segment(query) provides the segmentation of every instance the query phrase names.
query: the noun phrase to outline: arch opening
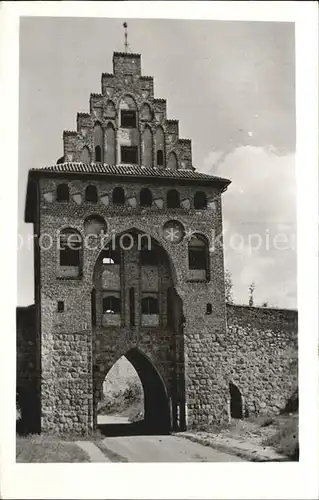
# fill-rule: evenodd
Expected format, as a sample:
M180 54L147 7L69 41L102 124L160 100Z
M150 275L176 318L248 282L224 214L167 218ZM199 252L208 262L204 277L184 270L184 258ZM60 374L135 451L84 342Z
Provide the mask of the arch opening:
M197 209L206 209L207 207L207 200L206 193L202 191L197 191L194 196L194 208Z
M141 207L151 207L152 205L153 198L152 196L152 192L147 188L142 188L140 192L140 203Z
M115 187L112 194L112 201L114 205L124 205L125 203L125 193L123 188L121 187Z
M176 208L180 208L180 196L178 191L174 189L172 189L167 192L167 208L171 208L175 209Z
M86 146L82 149L81 154L81 162L86 163L90 163L91 161L91 156L89 148Z
M94 141L95 161L98 162L102 162L103 160L104 140L104 134L103 129L100 123L96 122L94 129L93 136L94 134Z
M152 167L153 163L153 137L152 132L149 126L146 126L143 132L143 162L144 166L148 167L148 168Z
M199 280L204 280L209 281L210 277L209 258L209 248L207 238L203 235L194 233L191 238L188 244L188 260L189 270L192 274L194 279Z
M139 349L133 348L117 360L108 372L101 384L99 401L97 405L97 423L100 430L106 435L160 434L166 434L170 432L170 413L167 392L163 380L151 361Z
M116 152L115 130L112 123L108 123L106 130L105 152L105 162L110 165L112 165L116 163L116 159L115 158Z
M98 202L98 198L97 187L94 185L89 185L86 187L85 194L85 201L89 202L96 203Z
M243 407L242 396L240 391L236 385L230 382L229 384L230 398L230 412L231 418L240 419L244 418L243 417Z
M58 185L56 191L56 199L58 202L65 201L69 202L69 188L68 184L63 183Z
M176 155L174 152L172 152L169 154L168 161L168 168L172 170L177 170L178 168L178 163Z
M107 232L107 225L103 217L97 214L93 214L89 216L84 220L84 232L86 236L93 235L98 235L102 233Z
M164 160L165 140L165 135L163 129L159 126L156 130L155 138L156 154L156 162L157 166L164 166Z
M83 244L81 235L76 229L70 228L65 228L60 231L59 238L59 273L66 277L77 277L81 274L82 256L82 244Z

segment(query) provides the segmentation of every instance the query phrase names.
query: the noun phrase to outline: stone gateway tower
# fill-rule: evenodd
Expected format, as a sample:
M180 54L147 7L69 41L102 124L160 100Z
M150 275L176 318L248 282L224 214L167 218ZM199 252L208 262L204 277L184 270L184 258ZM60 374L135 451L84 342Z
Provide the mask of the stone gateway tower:
M145 425L149 432L158 433L184 429L229 418L229 388L214 346L226 334L226 312L224 286L223 249L214 239L222 232L221 195L229 184L228 180L197 172L192 165L191 140L179 138L179 121L166 118L166 100L154 97L153 77L141 76L141 55L129 53L113 53L113 74L102 74L101 94L90 94L90 113L77 113L77 131L65 131L63 135L64 153L55 165L30 170L28 180L25 221L34 224L35 246L35 317L37 337L36 363L39 376L37 385L42 431L84 432L97 427L97 407L105 377L115 362L124 354L139 374L144 389Z

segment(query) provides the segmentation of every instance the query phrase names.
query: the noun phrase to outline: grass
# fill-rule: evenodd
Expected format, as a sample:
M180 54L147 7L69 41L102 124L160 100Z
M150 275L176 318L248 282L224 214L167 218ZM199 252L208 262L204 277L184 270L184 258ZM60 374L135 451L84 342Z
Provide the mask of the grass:
M298 420L298 411L291 413L284 409L279 415L273 416L266 416L262 415L249 417L243 420L232 419L230 423L216 426L211 424L202 426L198 431L205 433L210 437L215 434L222 438L229 439L229 438L248 443L259 448L269 447L282 455L284 455L291 461L299 461ZM298 402L294 396L289 403L288 408L295 410L298 406Z
M124 457L109 449L103 442L104 441L96 441L94 444L100 449L105 456L111 460L111 462L129 462L127 461L129 460Z
M46 463L69 462L73 463L78 462L89 462L90 460L89 456L79 447L74 443L67 442L63 439L51 436L30 435L21 437L19 436L16 437L16 461L26 463Z
M291 415L283 420L281 425L279 425L279 429L276 433L264 440L263 444L266 446L270 446L280 453L284 454L291 459L297 461L299 458L299 452L298 429L298 415Z

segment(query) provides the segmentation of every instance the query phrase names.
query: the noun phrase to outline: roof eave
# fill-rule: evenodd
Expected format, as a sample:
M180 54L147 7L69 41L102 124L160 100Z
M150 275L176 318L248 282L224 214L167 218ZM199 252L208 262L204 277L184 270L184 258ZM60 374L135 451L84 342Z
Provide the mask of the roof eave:
M145 179L164 182L173 183L177 182L191 184L214 184L220 188L221 192L226 191L231 182L229 179L212 176L200 178L182 177L166 177L159 175L138 174L138 173L128 175L124 175L121 173L111 172L113 173L97 172L57 171L46 169L38 169L29 171L28 185L30 180L44 176L55 177L85 177L119 179L124 180L133 179L131 180Z

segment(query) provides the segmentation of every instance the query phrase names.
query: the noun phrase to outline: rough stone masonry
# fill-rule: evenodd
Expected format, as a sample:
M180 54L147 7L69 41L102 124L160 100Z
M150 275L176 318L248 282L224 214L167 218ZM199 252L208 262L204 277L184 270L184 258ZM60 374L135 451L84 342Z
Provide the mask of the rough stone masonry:
M166 118L166 100L154 98L153 78L141 76L141 59L139 54L113 53L113 74L102 74L101 94L90 94L90 112L77 114L77 130L64 132L64 152L55 165L30 170L28 180L25 220L34 226L35 305L17 310L17 392L25 425L44 432L86 432L97 427L97 408L106 375L117 360L124 354L137 371L144 389L145 429L151 433L164 433L227 420L232 416L243 418L251 414L280 412L296 383L297 312L229 306L225 305L223 244L215 244L214 238L222 232L222 195L231 181L196 171L192 164L191 140L179 138L178 121Z

